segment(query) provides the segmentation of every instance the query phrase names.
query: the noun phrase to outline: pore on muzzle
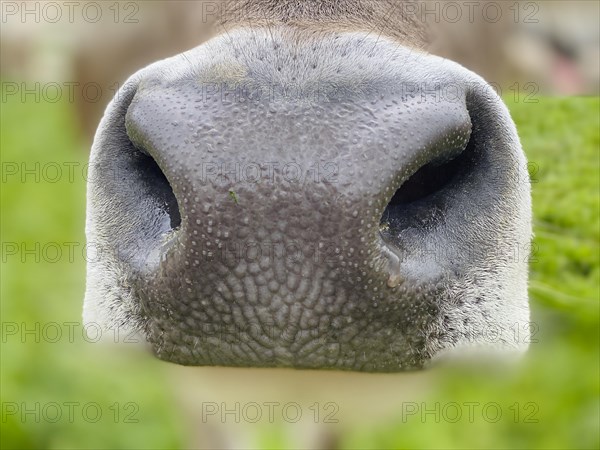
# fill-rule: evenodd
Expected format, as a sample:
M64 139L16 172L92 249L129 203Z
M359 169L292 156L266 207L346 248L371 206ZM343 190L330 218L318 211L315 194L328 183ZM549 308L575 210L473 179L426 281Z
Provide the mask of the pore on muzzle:
M307 37L307 47L299 50L282 30L263 31L241 28L176 57L152 65L134 75L107 108L92 149L88 189L87 238L102 251L89 262L84 318L105 328L139 332L159 358L182 364L388 371L420 368L439 355L476 348L519 354L528 346L527 250L531 233L530 197L525 162L514 125L504 105L481 78L452 62L399 46L388 39L347 33Z

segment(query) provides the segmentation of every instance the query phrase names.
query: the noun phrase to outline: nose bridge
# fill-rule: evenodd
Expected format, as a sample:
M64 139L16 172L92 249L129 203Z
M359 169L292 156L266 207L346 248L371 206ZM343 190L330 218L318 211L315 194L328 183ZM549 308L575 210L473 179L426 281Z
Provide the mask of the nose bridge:
M375 199L385 190L393 188L395 183L389 181L405 175L418 165L457 144L470 128L470 120L463 96L445 99L416 90L407 98L401 85L398 90L376 91L372 95L347 96L320 103L304 104L300 102L267 99L255 102L239 102L218 96L207 98L193 81L163 89L140 90L128 112L128 125L134 135L138 135L172 183L175 190L191 185L202 190L204 185L250 188L254 185L267 182L275 188L289 183L308 189L330 185L341 194L368 201ZM164 97L169 99L172 106L164 108Z

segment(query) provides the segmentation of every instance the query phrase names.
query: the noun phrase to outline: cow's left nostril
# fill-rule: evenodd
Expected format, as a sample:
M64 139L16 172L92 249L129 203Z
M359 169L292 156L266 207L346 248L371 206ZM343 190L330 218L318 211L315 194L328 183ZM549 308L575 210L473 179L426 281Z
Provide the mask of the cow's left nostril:
M402 184L388 204L388 208L415 202L422 200L432 195L441 190L450 183L463 171L468 169L471 150L468 144L459 154L442 161L438 160L427 163L419 169L407 180Z
M475 127L472 117L461 118L460 124L449 127L429 145L420 149L418 163L413 163L413 170L408 174L387 205L380 220L380 231L385 240L394 243L396 238L409 229L426 229L434 225L440 219L444 217L443 211L447 208L453 198L461 197L469 178L477 169L479 155Z
M178 203L170 183L158 164L150 154L142 147L132 144L131 150L133 153L133 161L134 169L139 175L139 179L148 195L155 203L167 213L170 219L171 230L177 229L181 224L181 216Z

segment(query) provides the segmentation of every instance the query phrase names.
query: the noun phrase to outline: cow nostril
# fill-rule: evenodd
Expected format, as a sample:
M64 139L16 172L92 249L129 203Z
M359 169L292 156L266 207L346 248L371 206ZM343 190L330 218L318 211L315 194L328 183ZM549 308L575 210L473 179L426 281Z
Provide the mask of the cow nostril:
M465 164L468 157L468 145L467 148L457 156L447 161L443 162L433 161L423 166L414 173L409 179L405 181L395 193L390 201L388 206L396 206L416 202L424 199L440 191L447 185L465 168Z
M453 196L449 193L454 189L474 171L477 164L477 138L469 131L464 137L462 145L437 152L437 157L423 165L410 176L397 190L386 207L380 221L384 235L394 235L408 227L420 226L429 217L433 217L431 213L434 209L439 208L446 202L447 198Z
M142 148L135 146L133 150L135 169L140 175L139 179L141 180L147 193L159 207L165 211L169 216L171 229L177 229L181 224L181 216L178 203L174 193L173 189L166 176L152 156Z

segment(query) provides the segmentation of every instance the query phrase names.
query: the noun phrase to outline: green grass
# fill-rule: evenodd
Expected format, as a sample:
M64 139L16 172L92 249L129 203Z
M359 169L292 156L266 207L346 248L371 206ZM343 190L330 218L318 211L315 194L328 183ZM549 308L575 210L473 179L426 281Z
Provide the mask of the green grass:
M22 337L5 335L10 322L30 327L52 323L79 322L85 281L85 269L81 251L84 241L85 181L80 174L88 156L72 126L74 121L72 104L20 103L17 98L2 104L0 143L3 166L1 201L2 262L1 269L1 310L3 329L1 376L3 408L13 403L58 402L98 403L104 415L97 423L82 420L36 421L3 414L1 440L2 448L159 448L182 447L189 433L176 407L165 374L165 365L131 349L120 351L63 338L59 343L34 342L34 334ZM524 448L599 448L599 395L598 300L600 296L599 151L599 98L544 99L536 104L510 104L534 176L533 199L535 222L535 259L531 264L530 294L534 321L539 325L538 342L533 344L518 373L461 365L434 372L435 386L423 401L429 404L456 402L500 403L504 415L495 424L476 413L473 422L466 416L456 422L424 420L417 414L404 421L400 411L392 421L346 433L342 444L347 447ZM6 173L7 163L25 163L32 167L36 163L76 164L73 182L66 177L55 183L34 181L30 175L25 182ZM33 249L38 241L52 259L53 242L62 248L63 256L57 262L35 261L34 256L9 255L7 242ZM135 423L122 423L127 401L139 405ZM266 444L274 442L292 445L284 436L266 436ZM120 420L114 421L114 402L119 402ZM69 261L67 245L75 246L75 257ZM538 422L525 421L528 413Z
M56 402L67 412L66 402L75 402L73 423L65 416L54 424L30 414L24 422L19 415L2 414L1 448L168 448L182 445L184 435L162 375L162 364L133 351L114 352L100 345L87 345L81 337L81 325L74 329L77 337L71 341L66 323L81 323L81 311L85 282L85 263L82 252L84 243L85 187L84 171L88 150L80 145L72 125L76 121L69 104L23 103L10 101L2 106L1 148L4 180L0 199L2 206L1 228L2 232L1 309L3 336L1 359L1 398L4 408L13 403L32 405ZM20 176L8 176L5 169L15 163L32 168L37 161L41 165L58 163L66 171L69 164L75 168L72 180L65 176L53 184L57 172L43 171L38 183L31 174L22 183ZM6 252L6 243L15 243L22 249L35 249L38 242L43 257L37 263L34 255L11 255ZM40 331L27 335L7 335L10 322L34 331L37 323ZM63 334L57 343L34 341L45 333L53 340L52 323L58 324ZM90 419L96 405L102 410L102 417L96 423L82 419L83 407L88 404ZM123 415L133 411L127 402L139 404L139 411L132 416L139 423L123 423ZM53 263L57 246L62 249L62 257ZM74 258L69 257L69 245L74 249ZM115 424L115 409L121 413Z

